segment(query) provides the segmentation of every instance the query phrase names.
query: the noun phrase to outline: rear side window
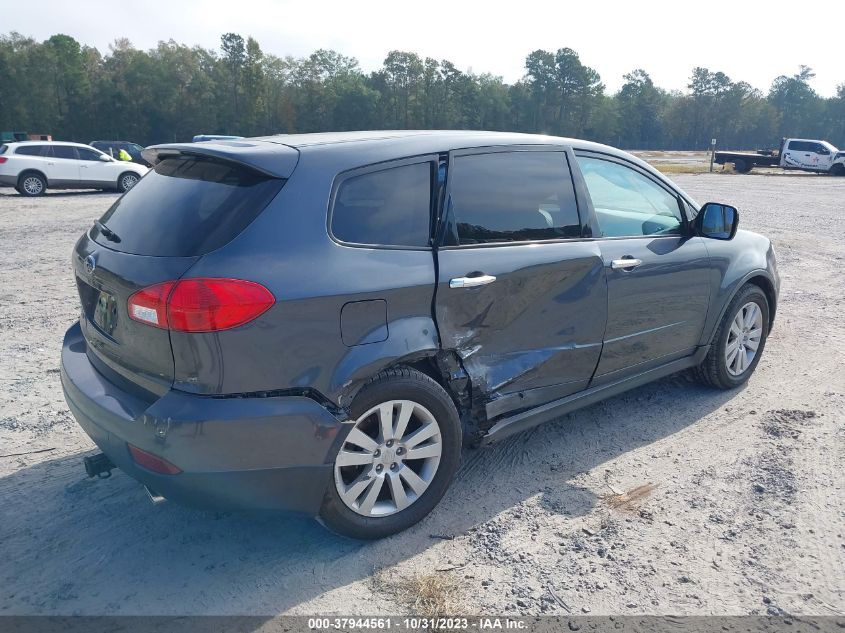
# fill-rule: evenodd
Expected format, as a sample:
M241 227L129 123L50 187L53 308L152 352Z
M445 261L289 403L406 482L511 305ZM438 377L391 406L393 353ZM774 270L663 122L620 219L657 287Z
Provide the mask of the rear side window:
M432 162L424 162L385 169L352 176L342 181L335 196L331 218L331 233L340 241L364 245L426 247L430 244Z
M52 146L48 146L48 155L58 159L69 159L76 160L77 158L74 146L57 145Z
M567 157L563 151L528 151L483 154L455 157L450 175L450 194L452 214L459 244L469 244L545 240L581 237L581 226Z
M100 220L121 241L107 240L96 225L90 232L95 241L114 250L128 253L158 256L198 256L219 248L237 236L262 212L283 186L284 179L271 178L236 164L199 157L180 157L164 159L128 192L114 203Z
M24 145L16 148L15 153L17 155L39 156L43 156L43 151L45 146L41 145Z
M7 151L8 147L7 145L0 145L0 154L4 154Z

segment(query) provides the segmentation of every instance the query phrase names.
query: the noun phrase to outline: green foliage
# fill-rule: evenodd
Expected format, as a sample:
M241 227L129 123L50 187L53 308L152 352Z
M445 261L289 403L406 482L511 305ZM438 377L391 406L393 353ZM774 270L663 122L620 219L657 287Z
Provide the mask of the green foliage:
M845 82L833 98L823 99L810 86L813 70L802 65L797 74L777 77L766 96L743 81L734 82L725 73L701 67L693 68L686 93L669 93L655 85L645 69L631 70L617 94L608 95L597 71L584 64L575 50L562 47L555 52L536 49L525 58L526 76L509 86L499 76L458 70L450 61L424 58L407 51L389 51L380 69L365 75L356 59L325 49L299 59L265 54L257 40L234 33L223 34L219 51L186 46L171 40L143 52L124 39L116 40L105 55L61 33L41 42L14 32L0 36L0 129L53 134L54 138L87 142L96 139L126 139L145 144L188 140L196 133L254 135L335 130L386 129L483 129L541 133L586 138L631 149L704 149L715 136L721 147L746 148L774 146L782 136L824 138L845 146Z

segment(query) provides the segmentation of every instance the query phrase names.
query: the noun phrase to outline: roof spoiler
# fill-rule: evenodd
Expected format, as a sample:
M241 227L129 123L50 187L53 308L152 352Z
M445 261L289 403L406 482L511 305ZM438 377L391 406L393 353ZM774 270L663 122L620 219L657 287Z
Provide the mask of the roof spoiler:
M248 139L227 141L221 140L208 142L163 144L148 147L142 151L143 158L154 166L166 158L174 156L202 156L237 164L274 178L290 178L299 160L299 151L289 146Z

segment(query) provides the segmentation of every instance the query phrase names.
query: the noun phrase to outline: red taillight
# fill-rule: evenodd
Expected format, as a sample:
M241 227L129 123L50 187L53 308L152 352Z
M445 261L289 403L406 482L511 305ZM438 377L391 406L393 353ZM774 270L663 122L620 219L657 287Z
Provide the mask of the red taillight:
M170 294L177 282L170 281L147 287L135 293L129 298L128 305L129 316L134 320L163 329L168 329L167 301Z
M181 473L181 469L164 459L136 447L130 444L127 444L130 453L134 461L139 465L147 469L160 474L173 475Z
M257 318L274 304L275 298L265 287L257 283L243 280L219 278L195 278L161 283L142 289L131 296L128 303L129 317L135 320L156 327L185 332L211 332L234 328L245 324Z
M6 163L8 159L8 157L6 157L0 156L0 164Z

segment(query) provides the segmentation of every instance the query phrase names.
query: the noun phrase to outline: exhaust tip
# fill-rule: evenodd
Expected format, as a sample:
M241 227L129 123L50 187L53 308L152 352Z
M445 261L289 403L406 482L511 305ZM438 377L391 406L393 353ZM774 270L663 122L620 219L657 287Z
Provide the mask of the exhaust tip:
M147 486L143 486L150 500L153 505L159 505L165 502L166 498L153 490Z

